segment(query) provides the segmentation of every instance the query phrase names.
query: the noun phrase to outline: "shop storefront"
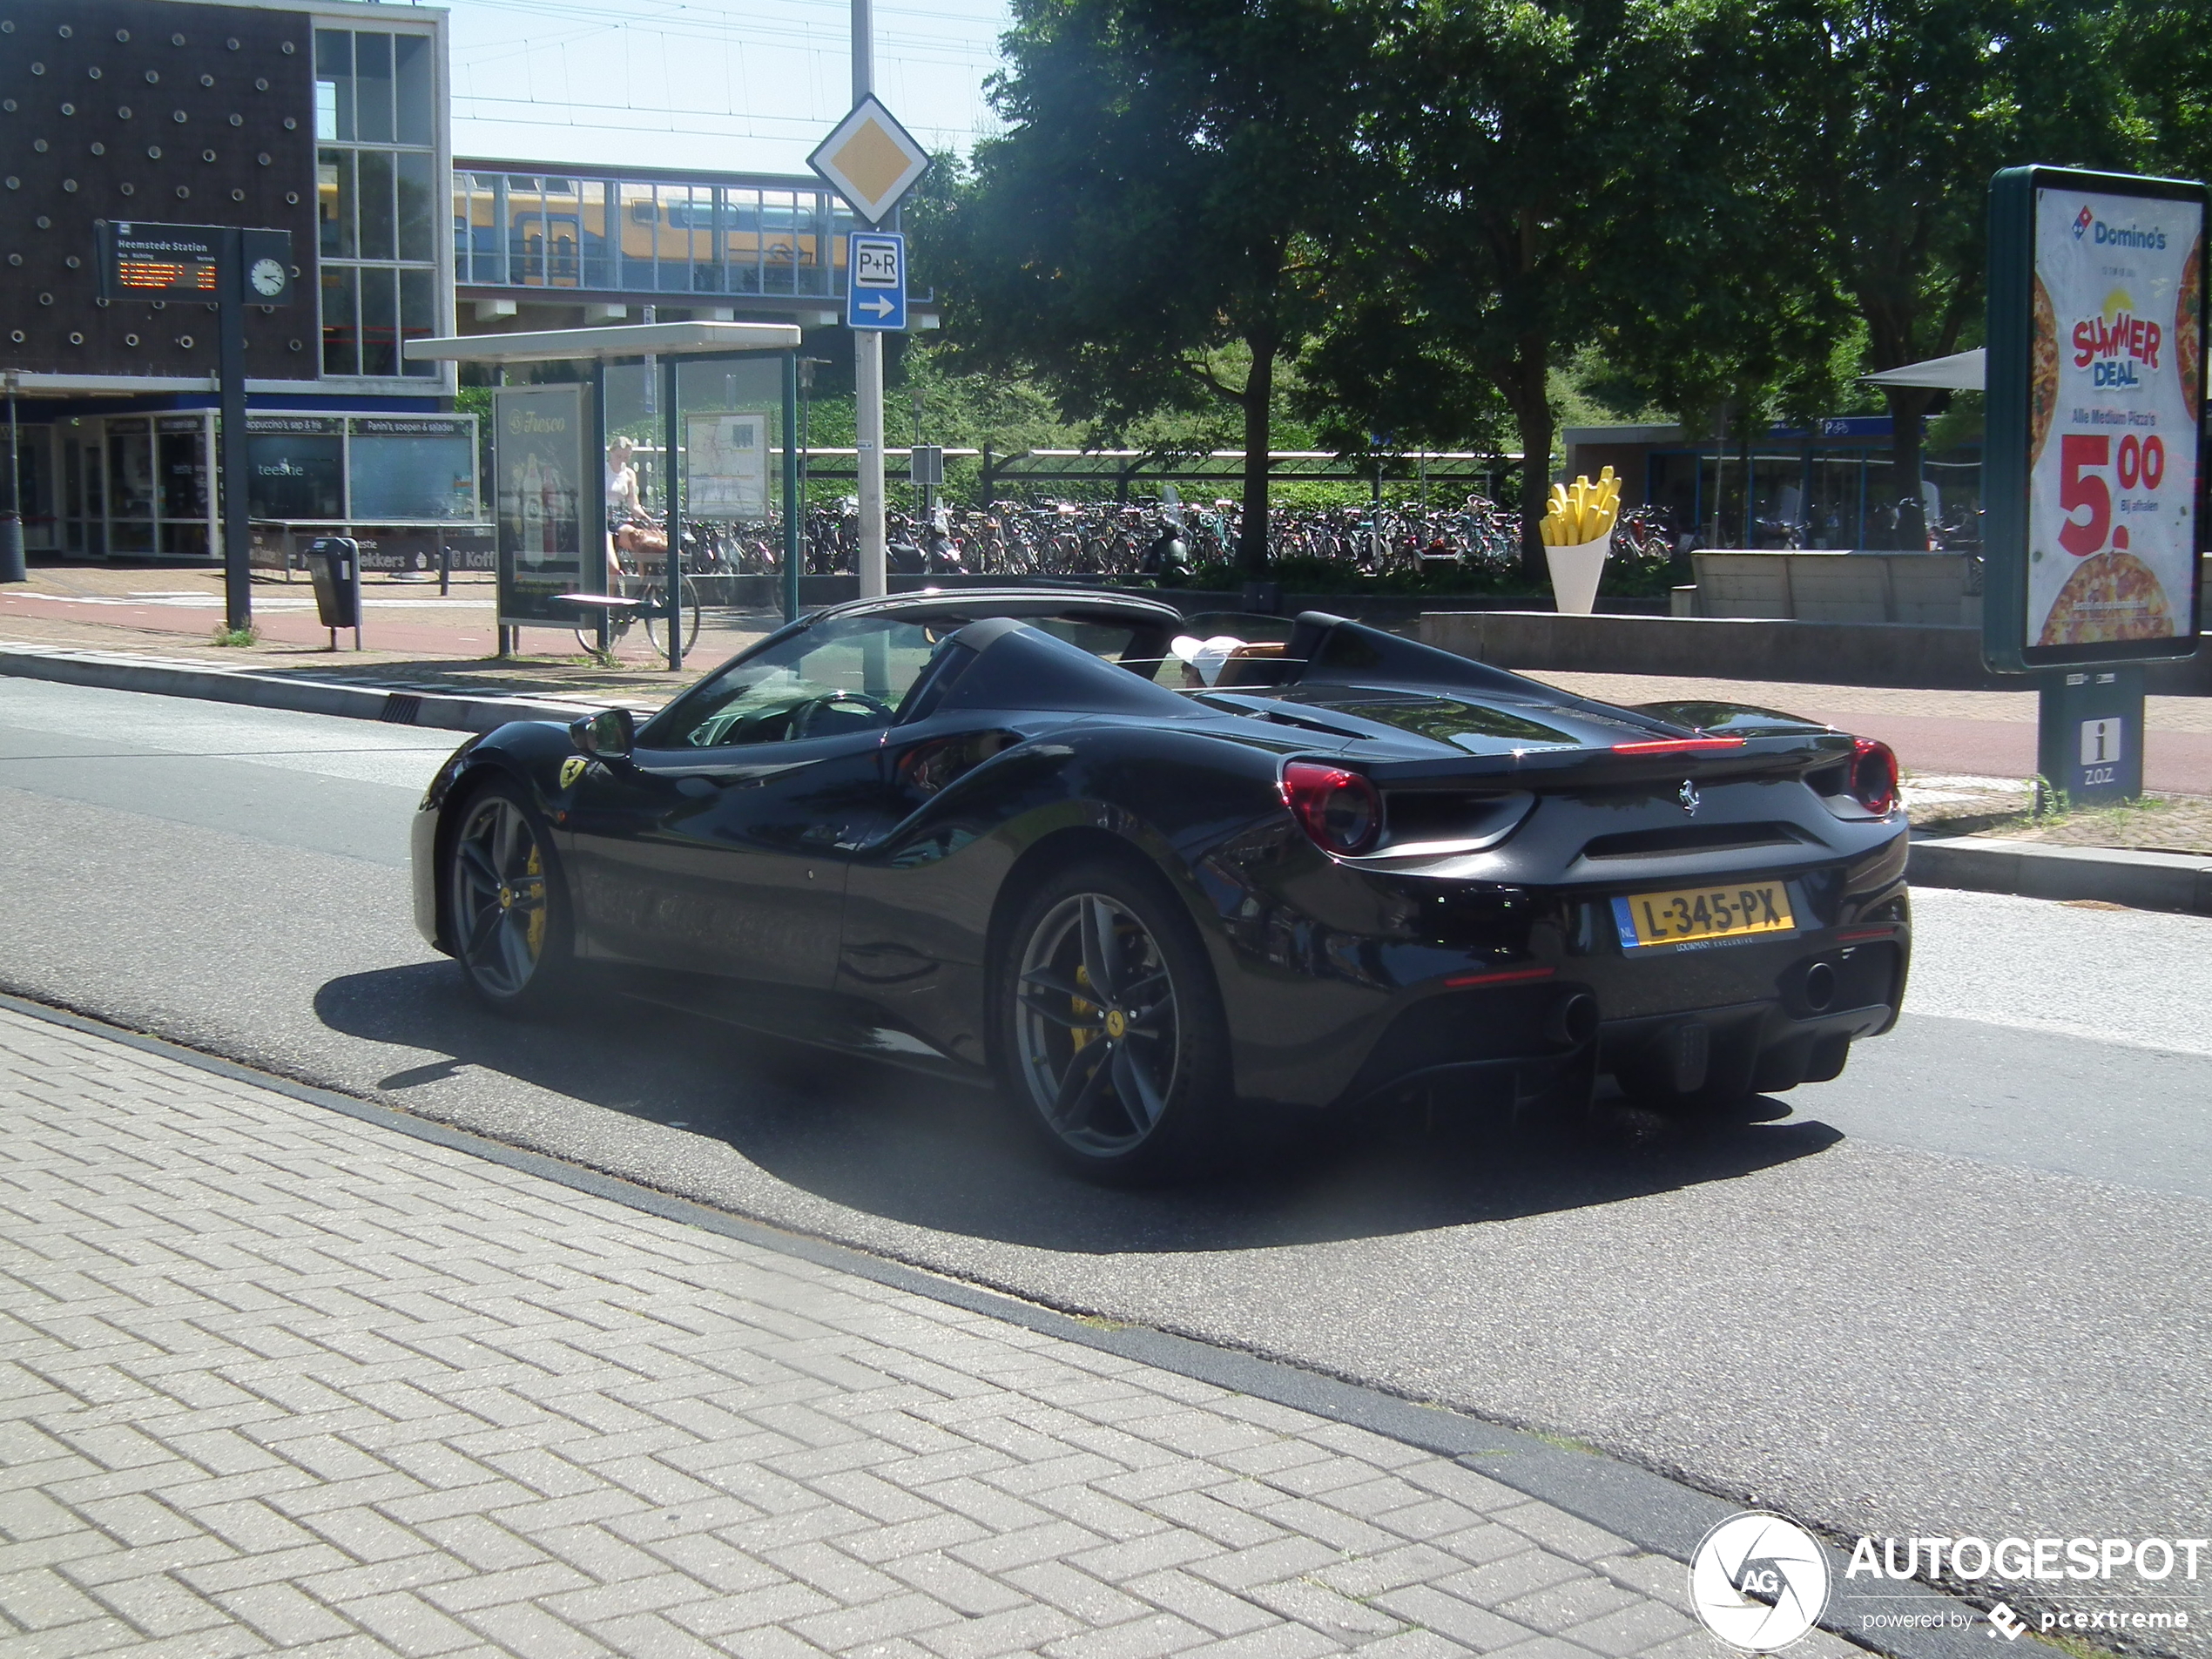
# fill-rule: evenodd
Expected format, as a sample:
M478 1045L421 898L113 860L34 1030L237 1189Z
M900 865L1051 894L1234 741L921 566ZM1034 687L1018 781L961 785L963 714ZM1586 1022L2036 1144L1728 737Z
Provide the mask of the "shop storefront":
M256 525L287 536L349 535L432 556L448 532L482 524L477 418L472 415L255 413L249 415L250 514ZM219 544L219 504L210 470L219 427L214 410L71 415L20 428L27 548L93 558L209 560Z
M216 543L215 502L210 472L214 418L212 410L71 419L51 429L46 446L35 443L39 428L25 428L35 448L58 448L58 466L50 469L60 484L55 511L26 521L27 543L35 549L43 542L71 553L206 559Z
M256 529L256 563L276 566L295 557L304 543L320 536L345 536L361 542L363 567L370 570L429 570L444 558L467 568L488 564L489 529L481 509L478 418L472 415L393 415L342 416L271 413L249 415L250 515Z

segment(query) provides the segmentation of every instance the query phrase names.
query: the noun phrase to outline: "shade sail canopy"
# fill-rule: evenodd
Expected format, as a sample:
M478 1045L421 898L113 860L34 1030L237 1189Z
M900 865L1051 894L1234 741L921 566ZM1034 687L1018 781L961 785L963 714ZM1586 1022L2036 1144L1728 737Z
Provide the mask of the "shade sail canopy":
M1973 349L1859 377L1872 385L1919 388L1959 391L1984 391L1986 384L1986 347Z
M802 331L794 325L695 320L418 339L404 342L403 355L412 361L449 361L493 364L778 351L799 347Z

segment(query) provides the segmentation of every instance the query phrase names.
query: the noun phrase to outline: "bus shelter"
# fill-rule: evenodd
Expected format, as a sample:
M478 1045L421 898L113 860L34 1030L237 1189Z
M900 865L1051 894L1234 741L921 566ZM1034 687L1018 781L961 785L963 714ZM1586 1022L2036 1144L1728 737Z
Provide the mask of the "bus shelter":
M799 327L787 325L700 320L425 339L405 342L408 360L482 363L497 370L491 442L502 654L517 627L573 629L608 590L609 437L658 421L664 453L689 462L658 469L660 504L665 515L668 667L682 667L683 541L689 505L691 522L765 530L780 525L782 595L786 620L797 617L800 532L796 438ZM530 384L510 383L511 369L532 367Z

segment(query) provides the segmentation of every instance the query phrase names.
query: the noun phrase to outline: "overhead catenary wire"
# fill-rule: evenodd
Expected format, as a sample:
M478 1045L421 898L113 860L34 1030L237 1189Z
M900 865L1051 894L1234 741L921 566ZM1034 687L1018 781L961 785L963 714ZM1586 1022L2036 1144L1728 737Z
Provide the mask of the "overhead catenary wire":
M618 19L562 0L465 0L458 10L529 16L534 27L527 40L454 44L455 113L469 127L533 127L606 134L624 132L755 141L786 149L810 144L842 111L825 99L823 71L847 48L843 0L783 0L747 10L642 0L631 14ZM942 107L906 110L908 126L933 149L960 149L999 128L983 94L983 75L996 64L995 36L1005 10L993 3L979 10L975 33L966 41L904 30L878 34L878 60L886 79L902 89L914 71L941 88L947 70L968 71L967 108L948 120ZM805 70L779 65L768 82L786 92L805 90L803 113L786 96L778 110L750 98L756 54L765 51L772 58L804 57ZM570 48L582 46L619 66L601 87L578 88ZM635 90L639 35L651 35L663 68L651 87ZM944 11L900 6L893 14L944 23ZM551 54L558 57L563 96L551 95ZM488 135L463 138L468 148L500 148ZM500 90L480 90L490 75Z

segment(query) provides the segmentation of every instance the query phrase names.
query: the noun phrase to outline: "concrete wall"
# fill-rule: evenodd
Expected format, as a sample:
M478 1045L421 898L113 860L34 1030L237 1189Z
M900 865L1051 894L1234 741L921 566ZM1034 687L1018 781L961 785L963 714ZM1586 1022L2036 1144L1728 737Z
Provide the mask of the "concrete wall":
M1421 641L1504 668L1938 689L2020 690L2027 683L2018 677L1993 675L1982 667L1979 627L1617 616L1574 617L1537 611L1426 612L1420 622ZM2151 666L2146 676L2153 693L2212 695L2212 641L2191 663Z
M1979 594L1966 591L1973 574L1968 558L1962 554L1710 550L1693 555L1697 585L1693 614L1706 617L1744 617L1865 624L1890 623L1978 627L1980 621Z
M1530 597L1432 597L1349 593L1294 593L1283 594L1278 614L1288 618L1310 609L1345 616L1411 635L1424 614L1442 609L1505 610L1534 604ZM893 574L887 579L893 594L936 588L950 591L975 588L1047 588L1133 592L1168 602L1189 615L1250 611L1241 591L1117 587L1096 578ZM692 576L703 604L764 610L776 610L781 604L780 577L767 575ZM807 576L800 577L801 610L812 610L859 597L856 576ZM1607 598L1599 600L1603 613L1661 614L1668 602L1659 597Z

